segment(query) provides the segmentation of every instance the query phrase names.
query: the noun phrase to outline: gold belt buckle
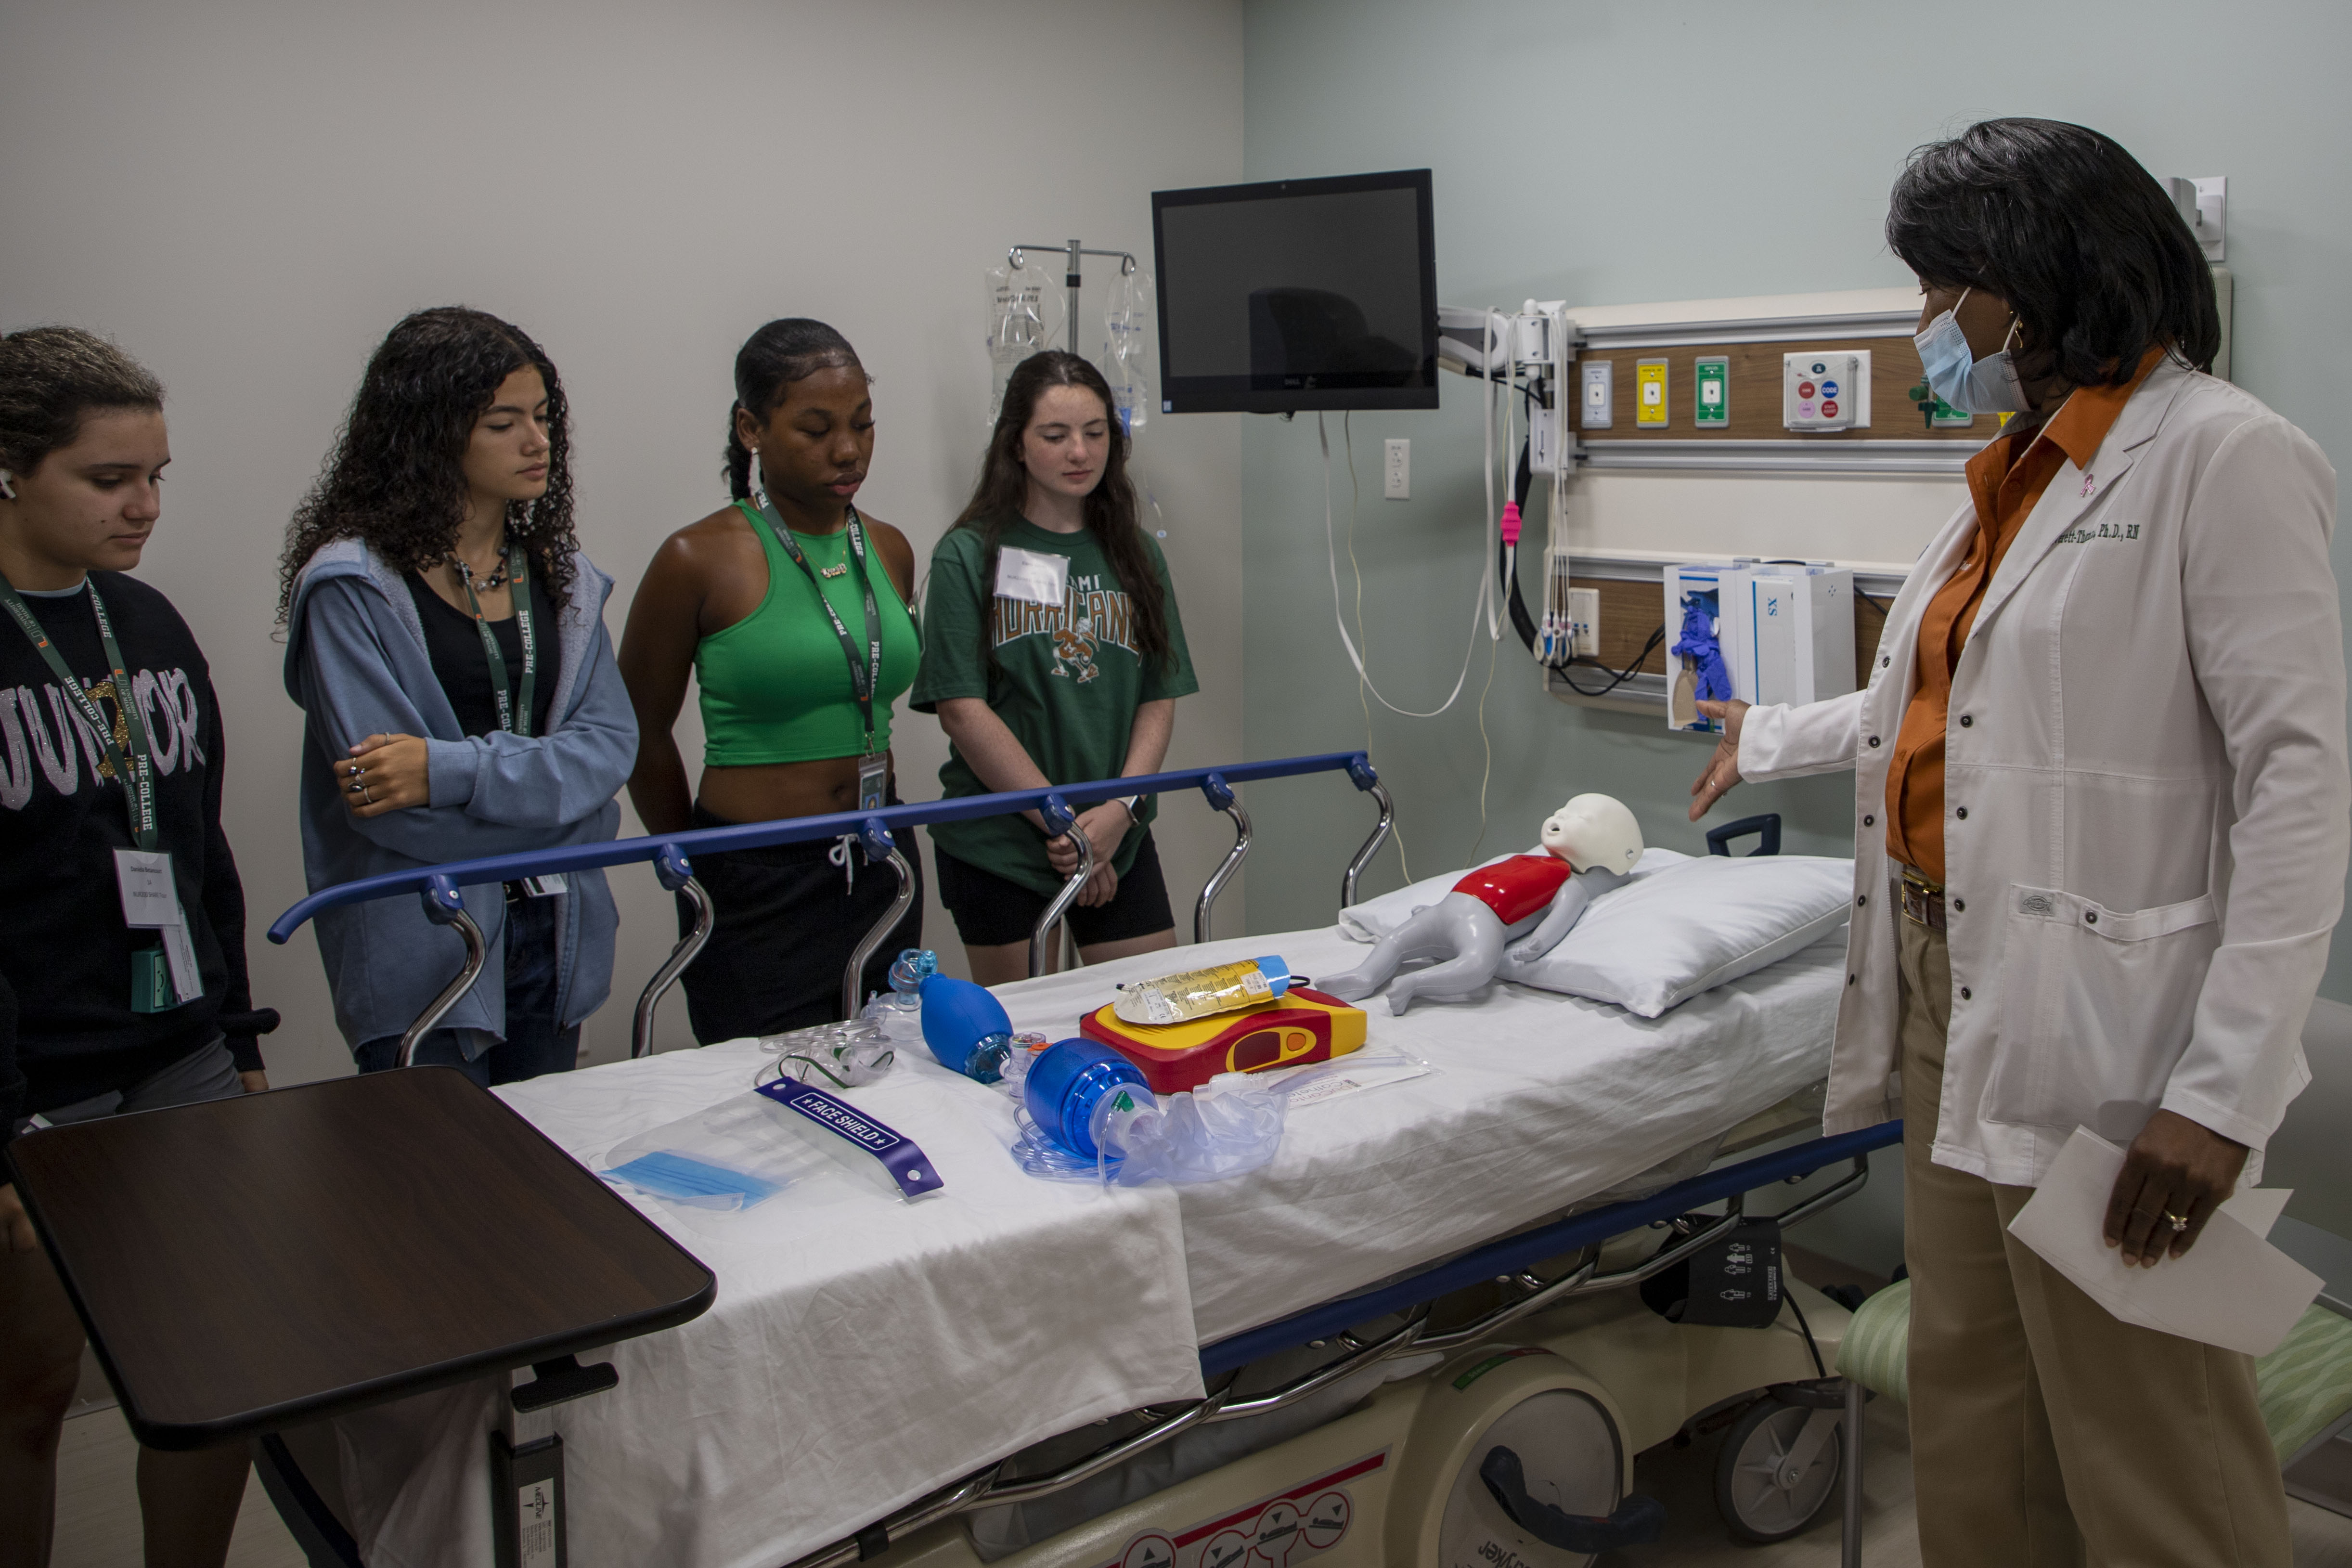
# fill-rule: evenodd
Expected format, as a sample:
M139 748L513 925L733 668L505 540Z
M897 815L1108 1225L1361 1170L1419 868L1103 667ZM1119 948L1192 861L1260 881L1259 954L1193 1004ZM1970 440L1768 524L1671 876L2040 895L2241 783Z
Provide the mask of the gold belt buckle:
M1931 881L1907 865L1903 867L1899 888L1900 903L1904 915L1915 922L1930 929L1942 929L1944 925L1939 907L1944 890L1942 885Z

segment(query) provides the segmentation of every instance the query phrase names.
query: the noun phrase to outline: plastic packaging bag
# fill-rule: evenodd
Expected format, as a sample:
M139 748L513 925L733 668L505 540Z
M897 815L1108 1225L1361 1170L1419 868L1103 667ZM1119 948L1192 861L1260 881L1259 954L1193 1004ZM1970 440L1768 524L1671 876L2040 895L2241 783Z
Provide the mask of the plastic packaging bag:
M1156 402L1156 380L1152 373L1150 346L1156 336L1157 325L1150 274L1139 266L1118 276L1108 284L1104 318L1106 337L1098 364L1111 388L1118 416L1130 440L1140 434Z
M604 1180L687 1208L731 1211L752 1207L818 1170L822 1159L802 1138L782 1124L769 1101L747 1092L628 1139L607 1153L597 1173Z

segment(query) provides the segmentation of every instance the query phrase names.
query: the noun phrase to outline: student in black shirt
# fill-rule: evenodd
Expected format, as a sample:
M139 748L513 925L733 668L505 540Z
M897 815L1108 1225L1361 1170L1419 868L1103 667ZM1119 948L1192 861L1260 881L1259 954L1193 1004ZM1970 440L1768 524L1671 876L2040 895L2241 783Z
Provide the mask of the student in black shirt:
M158 519L162 470L170 458L159 384L113 345L73 328L41 328L0 337L0 1146L37 1113L53 1124L266 1089L257 1037L277 1022L248 1001L242 887L218 818L225 762L221 721L205 659L186 626L163 595L130 576ZM57 1442L78 1377L83 1334L5 1168L0 1167L0 1563L41 1564L48 1555ZM223 1562L246 1482L247 1451L239 1445L190 1453L141 1452L138 1473L150 1564Z

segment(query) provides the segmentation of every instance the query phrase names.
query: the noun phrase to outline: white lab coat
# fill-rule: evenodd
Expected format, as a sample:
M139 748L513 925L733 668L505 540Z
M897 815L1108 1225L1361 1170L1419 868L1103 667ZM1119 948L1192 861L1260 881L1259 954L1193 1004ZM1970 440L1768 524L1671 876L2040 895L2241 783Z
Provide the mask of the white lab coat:
M2352 824L2339 602L2327 549L2336 510L2334 471L2311 439L2237 387L2165 361L2133 395L2085 471L2064 461L2000 563L1957 663L1948 726L1944 829L1953 995L1935 1161L2002 1184L2034 1184L2077 1124L2127 1142L2159 1105L2251 1147L2250 1183L2266 1141L2309 1078L2298 1042L2341 908ZM1759 780L1853 768L1858 775L1855 907L1824 1118L1831 1134L1899 1117L1897 931L1884 818L1890 758L1914 686L1921 613L1964 557L1977 521L1964 504L1930 543L1895 602L1866 689L1821 703L1750 709L1738 746L1742 775Z

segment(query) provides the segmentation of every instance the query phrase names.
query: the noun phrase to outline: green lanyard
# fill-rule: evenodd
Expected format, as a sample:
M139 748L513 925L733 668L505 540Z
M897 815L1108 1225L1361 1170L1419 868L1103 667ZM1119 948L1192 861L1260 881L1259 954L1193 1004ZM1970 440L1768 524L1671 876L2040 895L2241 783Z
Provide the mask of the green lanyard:
M153 852L158 845L151 748L122 656L94 581L85 581L112 676L117 710L121 714L132 754L127 762L112 727L93 698L74 677L19 593L0 575L0 599L44 659L83 720L103 742L108 761L123 787L131 834L140 851Z
M520 543L509 542L507 552L507 566L522 652L522 676L520 711L512 701L505 657L487 622L474 587L472 574L464 561L452 558L486 654L501 730L526 738L530 737L535 691L535 648L527 558Z
M745 507L756 521L767 523L784 550L808 578L842 645L849 667L853 694L858 703L864 725L864 752L870 755L877 751L873 697L877 688L882 652L878 608L866 564L864 531L854 508L849 509L846 523L849 548L863 593L863 606L868 650L866 659L860 658L857 646L823 589L817 574L762 491L757 496L758 508Z

